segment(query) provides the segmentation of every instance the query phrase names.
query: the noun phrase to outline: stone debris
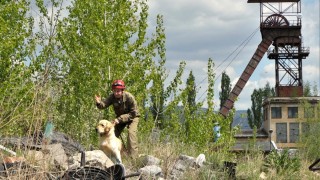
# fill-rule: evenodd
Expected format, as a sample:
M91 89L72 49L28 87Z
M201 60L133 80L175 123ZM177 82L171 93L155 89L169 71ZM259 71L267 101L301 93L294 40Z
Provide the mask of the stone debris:
M36 177L45 177L48 179L58 179L63 177L64 173L79 169L83 167L91 167L105 171L106 171L116 165L100 150L85 151L80 144L72 140L62 133L54 133L51 137L50 144L42 143L41 140L32 138L6 138L8 139L1 138L0 143L7 145L10 147L14 147L12 152L14 152L14 148L21 149L23 148L28 150L21 157L11 156L7 156L3 157L0 150L0 179L12 177L16 174L22 176L16 172L22 173L21 167L25 167L26 174L32 170L32 177L27 177L32 179ZM137 175L140 180L149 179L164 179L164 172L162 171L161 164L162 160L156 157L149 155L143 155L138 157L142 163L142 167L137 172L133 172L130 169L122 172L132 172L128 174L123 177L133 177L133 179L137 179ZM177 159L169 175L169 179L180 179L186 171L204 166L205 158L205 154L200 154L197 158L185 155L180 155ZM12 170L9 174L8 167ZM28 166L21 166L22 163ZM49 173L55 171L57 173Z

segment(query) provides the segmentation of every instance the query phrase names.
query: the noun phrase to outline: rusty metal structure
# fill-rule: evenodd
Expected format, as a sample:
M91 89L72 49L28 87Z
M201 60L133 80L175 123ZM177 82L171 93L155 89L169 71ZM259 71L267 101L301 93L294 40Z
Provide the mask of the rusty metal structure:
M247 3L260 3L260 30L262 37L262 39L255 52L230 94L224 105L220 110L220 114L226 117L229 112L233 107L234 103L259 63L266 52L270 60L275 60L275 74L276 82L275 86L276 94L279 97L302 96L303 92L302 69L302 60L306 58L309 54L309 49L302 46L301 23L301 0L247 0Z

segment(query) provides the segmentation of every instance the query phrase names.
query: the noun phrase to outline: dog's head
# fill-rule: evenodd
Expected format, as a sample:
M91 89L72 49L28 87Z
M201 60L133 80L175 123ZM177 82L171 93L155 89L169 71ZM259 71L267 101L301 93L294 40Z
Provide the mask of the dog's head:
M113 129L114 131L114 123L111 122L107 120L100 120L96 128L97 133L99 133L101 135L108 135Z

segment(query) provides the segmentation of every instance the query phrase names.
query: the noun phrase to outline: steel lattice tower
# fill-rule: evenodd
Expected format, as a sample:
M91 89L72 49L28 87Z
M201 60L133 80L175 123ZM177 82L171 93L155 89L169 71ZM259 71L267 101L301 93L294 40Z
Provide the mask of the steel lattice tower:
M276 81L275 88L277 97L284 97L303 96L302 64L302 60L306 58L309 54L309 49L302 46L301 23L301 0L248 0L248 3L260 3L260 28L262 39L250 61L241 75L225 103L220 110L221 115L226 116L249 79L264 55L267 52L269 60L275 60L275 77Z
M309 49L304 47L303 48L301 29L301 0L248 0L248 3L260 3L260 28L262 36L272 34L274 38L273 41L273 47L269 48L267 53L270 60L275 60L275 85L276 95L280 97L302 96L303 94L302 62L309 54Z

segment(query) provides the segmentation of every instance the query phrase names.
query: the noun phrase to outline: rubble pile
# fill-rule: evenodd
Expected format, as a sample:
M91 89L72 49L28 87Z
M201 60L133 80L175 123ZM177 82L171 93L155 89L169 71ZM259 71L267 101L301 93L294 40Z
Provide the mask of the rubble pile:
M138 171L126 170L123 164L115 164L100 150L85 151L81 144L74 141L64 134L59 132L55 132L50 139L50 143L42 141L43 137L39 134L30 138L25 137L21 138L12 137L10 138L1 138L0 143L1 147L0 152L0 179L10 178L15 179L15 178L20 179L21 177L29 179L82 179L81 176L86 177L94 176L99 179L130 179L131 177L134 179L164 179L164 174L161 168L161 160L153 156L147 155L142 155L138 157L143 166ZM178 157L169 175L169 179L179 179L187 171L191 169L201 168L204 164L205 160L205 156L201 154L196 158L184 155Z

